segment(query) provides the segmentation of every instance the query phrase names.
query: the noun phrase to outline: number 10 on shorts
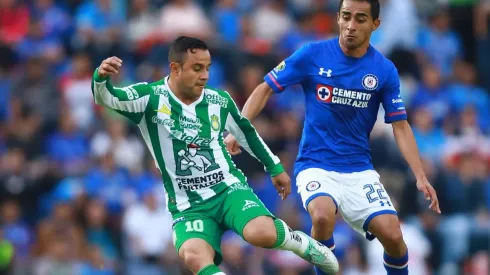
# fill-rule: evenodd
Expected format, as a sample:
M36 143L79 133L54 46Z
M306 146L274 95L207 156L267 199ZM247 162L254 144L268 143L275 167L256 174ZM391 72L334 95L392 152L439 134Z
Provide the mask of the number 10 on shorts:
M385 191L383 187L380 183L375 183L373 184L368 184L364 185L363 190L367 189L366 198L368 199L369 203L372 203L379 200L381 206L385 206L385 204L389 206L391 206L391 204L387 196L384 195Z
M203 232L204 228L203 227L203 221L201 220L196 220L192 221L187 221L185 224L186 228L186 232Z

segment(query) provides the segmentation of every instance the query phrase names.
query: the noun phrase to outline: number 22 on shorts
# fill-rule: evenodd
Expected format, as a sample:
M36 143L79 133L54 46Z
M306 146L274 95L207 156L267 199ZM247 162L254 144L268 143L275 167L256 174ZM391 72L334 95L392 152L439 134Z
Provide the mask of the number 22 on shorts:
M196 220L192 221L187 221L185 224L186 228L186 232L203 232L204 228L203 227L203 221L201 220Z
M368 192L366 194L367 200L368 198L369 203L372 203L378 200L385 200L389 198L385 196L384 195L385 191L383 187L380 183L376 183L372 184L368 184L364 185L363 190L369 189L368 190Z

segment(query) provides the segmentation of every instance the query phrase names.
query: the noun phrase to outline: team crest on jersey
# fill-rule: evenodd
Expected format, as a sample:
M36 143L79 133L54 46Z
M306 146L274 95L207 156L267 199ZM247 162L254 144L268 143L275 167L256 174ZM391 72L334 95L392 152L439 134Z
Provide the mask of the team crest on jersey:
M315 191L319 189L321 185L318 181L313 181L309 182L306 186L306 190L310 192L311 192Z
M375 90L378 86L378 79L375 75L371 74L368 74L363 77L362 82L363 87L367 90Z
M283 61L277 65L274 70L275 72L279 72L284 70L286 68L286 64L285 61Z
M220 126L219 117L213 114L210 118L211 120L211 127L214 131L218 131L220 128Z

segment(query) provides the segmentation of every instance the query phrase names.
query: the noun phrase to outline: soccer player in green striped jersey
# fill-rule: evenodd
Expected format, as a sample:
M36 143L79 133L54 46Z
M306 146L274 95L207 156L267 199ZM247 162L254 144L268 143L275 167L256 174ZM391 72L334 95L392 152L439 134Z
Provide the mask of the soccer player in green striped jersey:
M148 147L162 175L168 208L174 219L172 227L174 244L178 254L193 273L199 275L224 274L218 267L222 260L220 243L223 231L231 229L254 246L292 251L299 256L329 273L338 272L338 263L331 251L302 232L292 230L281 220L272 215L248 185L245 176L235 165L225 147L223 133L229 130L249 153L263 163L280 195L284 199L290 192L290 180L279 160L271 151L248 120L243 116L228 92L207 87L211 58L206 44L201 40L189 37L179 37L172 44L169 53L170 75L155 83L140 83L120 88L111 85L110 76L118 73L123 61L116 57L108 58L95 70L92 83L92 91L96 103L113 109L137 124Z

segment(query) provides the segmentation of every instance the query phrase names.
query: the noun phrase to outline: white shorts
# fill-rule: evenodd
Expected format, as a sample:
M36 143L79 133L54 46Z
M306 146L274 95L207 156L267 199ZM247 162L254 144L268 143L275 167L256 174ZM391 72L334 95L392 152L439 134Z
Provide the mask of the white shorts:
M364 236L369 240L376 238L368 232L368 226L370 221L375 217L382 214L397 214L386 191L381 183L379 174L373 170L351 173L339 173L316 168L310 168L300 172L297 176L298 193L300 193L305 209L308 210L308 204L315 198L321 196L328 196L332 198L338 208L335 210L340 212L346 222L356 231Z

